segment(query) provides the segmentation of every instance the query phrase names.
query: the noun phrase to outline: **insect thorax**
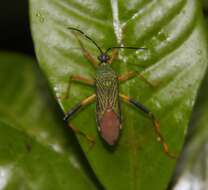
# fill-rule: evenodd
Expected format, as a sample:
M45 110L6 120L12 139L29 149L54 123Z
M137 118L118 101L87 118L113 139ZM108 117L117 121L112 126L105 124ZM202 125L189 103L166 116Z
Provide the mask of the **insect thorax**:
M109 64L105 64L107 65L102 65L99 67L98 68L96 74L96 79L95 77L96 83L97 88L100 84L103 88L107 88L111 87L111 85L115 84L116 81L117 83L117 76L115 72L111 67Z

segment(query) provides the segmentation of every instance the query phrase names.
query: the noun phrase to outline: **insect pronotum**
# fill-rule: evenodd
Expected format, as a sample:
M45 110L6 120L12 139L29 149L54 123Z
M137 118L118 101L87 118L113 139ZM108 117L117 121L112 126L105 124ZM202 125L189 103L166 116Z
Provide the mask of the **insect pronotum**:
M67 112L64 118L65 121L70 119L71 116L80 110L80 108L96 100L96 119L99 132L104 141L109 145L114 145L118 140L121 127L122 127L120 101L122 100L126 102L131 104L145 113L150 118L152 122L159 140L163 147L164 152L170 157L175 158L175 156L170 153L168 146L163 137L160 131L160 126L159 122L151 111L150 111L143 105L137 101L125 95L119 93L119 82L123 82L138 76L144 79L144 77L136 72L132 71L126 73L120 76L117 76L116 72L112 69L111 65L113 61L117 58L118 54L118 49L144 49L146 48L128 47L110 47L104 52L93 39L88 36L82 31L72 27L67 28L72 30L78 41L82 49L83 54L88 61L91 62L96 69L96 74L95 79L90 79L80 76L70 76L69 86L67 92L69 89L71 82L80 82L84 84L89 85L95 88L95 93L83 100L72 108ZM80 34L82 35L93 43L97 47L101 54L97 57L98 61L84 48L84 46L76 34ZM70 126L72 129L83 134L90 140L92 140L89 136L80 131L74 127ZM107 53L112 50L113 50L111 58ZM147 80L144 81L148 82Z

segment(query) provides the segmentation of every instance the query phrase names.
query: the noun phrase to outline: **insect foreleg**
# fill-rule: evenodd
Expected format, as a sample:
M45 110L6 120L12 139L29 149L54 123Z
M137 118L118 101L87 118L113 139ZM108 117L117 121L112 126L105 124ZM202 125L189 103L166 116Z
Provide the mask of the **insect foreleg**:
M84 46L80 39L78 38L76 32L73 32L73 33L77 39L81 47L84 57L96 68L98 67L98 63L96 59L90 54L91 53L87 51Z
M67 88L66 92L64 96L64 99L68 99L69 98L69 94L71 86L71 85L73 82L77 82L91 86L94 86L95 82L93 79L89 79L81 76L73 76L73 75L69 77L68 85Z
M135 71L129 71L125 73L124 74L119 76L118 79L120 82L124 82L133 78L138 77L148 84L148 85L152 87L156 87L156 85L146 79L142 74Z
M111 64L112 64L112 62L118 58L118 50L117 49L113 49L112 55L111 58L108 63Z
M160 143L162 144L164 152L170 157L172 158L176 158L176 156L172 154L169 150L168 144L166 143L164 138L160 130L160 124L159 122L151 111L149 111L146 107L135 100L128 97L128 96L122 94L118 95L126 102L131 104L138 108L142 111L148 115L152 122L156 133L158 137Z
M94 101L96 96L95 94L92 95L86 98L72 108L67 112L64 118L64 121L68 120L69 118L77 112L84 106Z

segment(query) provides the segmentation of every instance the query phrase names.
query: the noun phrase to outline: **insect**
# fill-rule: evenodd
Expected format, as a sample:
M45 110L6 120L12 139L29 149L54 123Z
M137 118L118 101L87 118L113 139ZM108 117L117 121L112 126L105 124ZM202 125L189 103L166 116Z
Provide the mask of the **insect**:
M82 49L83 54L88 61L91 62L96 69L96 74L95 79L90 79L80 76L70 76L70 82L79 82L84 84L89 85L95 88L95 93L83 100L79 103L70 109L66 114L64 118L65 121L69 120L69 118L81 109L84 106L96 100L96 119L99 133L103 139L107 144L112 146L115 145L119 138L120 131L122 127L121 113L121 109L120 105L122 100L134 106L139 109L146 114L150 118L152 122L159 140L163 147L164 152L170 157L176 157L170 153L168 146L163 137L160 131L160 126L159 122L151 111L150 111L143 105L137 101L123 94L119 94L119 83L124 82L128 80L138 76L144 79L141 75L134 71L128 72L120 76L118 76L111 66L112 62L117 58L118 54L118 49L143 49L145 48L129 47L110 47L104 52L93 39L88 36L82 31L76 28L70 27L68 29L72 30L78 41ZM84 46L77 36L78 33L83 36L90 41L97 47L101 54L97 57L97 61L84 47ZM108 53L112 50L112 57ZM77 129L72 128L76 131Z

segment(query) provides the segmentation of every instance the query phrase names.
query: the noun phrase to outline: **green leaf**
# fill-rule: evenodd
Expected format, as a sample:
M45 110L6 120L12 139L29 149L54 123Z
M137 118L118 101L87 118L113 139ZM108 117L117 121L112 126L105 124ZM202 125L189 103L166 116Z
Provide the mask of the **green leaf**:
M169 1L165 0L145 1L120 1L114 0L108 1L92 0L88 1L68 0L61 1L55 0L30 0L31 25L36 52L42 69L48 78L60 105L65 112L82 99L92 94L95 90L80 84L72 84L68 100L63 99L66 93L70 75L80 75L91 78L95 75L95 70L83 56L75 36L66 27L76 27L82 30L96 41L103 48L119 45L141 47L147 47L146 51L120 51L119 59L112 64L118 74L131 70L141 71L145 79L158 86L156 88L152 88L138 77L128 81L120 86L120 91L138 100L150 109L160 121L162 133L170 147L171 152L179 154L186 132L187 125L199 85L203 77L207 64L208 55L204 29L199 4L196 0L181 0ZM95 116L95 104L91 104L74 116L71 123L82 131L95 139L96 143L90 150L90 143L82 136L78 136L81 145L95 173L105 189L112 190L116 189L123 190L143 190L148 189L162 190L166 188L175 165L175 161L164 154L161 146L158 142L150 120L144 114L122 102L122 135L117 145L112 149L107 148L98 134ZM99 52L92 43L79 36L85 46L94 56L98 56Z
M188 141L183 152L181 161L179 164L177 173L176 178L177 182L174 188L175 190L179 190L181 189L185 190L194 189L206 189L208 182L208 178L206 174L208 170L207 161L208 163L208 153L207 149L208 139L208 101L207 97L208 89L208 72L201 86L200 92L197 99L196 105L194 108L193 116L191 122L191 129L188 136Z
M36 66L34 61L29 58L17 54L5 53L0 53L0 72L1 70L0 81L1 90L0 97L0 177L0 187L5 190L16 189L36 189L40 190L51 189L57 190L58 189L84 189L96 189L82 166L80 155L72 134L69 134L61 121L57 111L55 111L56 107L53 100L48 92L48 88Z
M208 100L207 96L208 92L208 72L206 72L206 76L204 78L197 97L196 104L195 104L191 119L188 133L185 146L180 160L177 166L174 179L176 183L175 184L173 189L177 190L184 189L182 190L199 189L206 189L208 182L208 177L206 174L208 171L208 153L207 149L208 141ZM208 26L206 29L208 35Z

